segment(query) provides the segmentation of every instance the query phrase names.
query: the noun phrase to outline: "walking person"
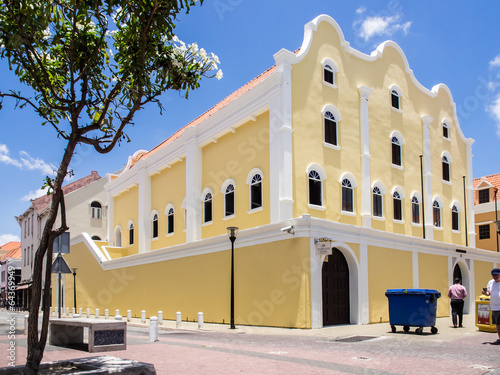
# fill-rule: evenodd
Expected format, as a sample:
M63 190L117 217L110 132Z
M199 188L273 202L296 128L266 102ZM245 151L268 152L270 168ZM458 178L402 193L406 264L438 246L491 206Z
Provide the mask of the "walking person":
M499 337L492 345L500 345L500 268L494 268L491 273L493 279L488 282L487 286L487 290L485 294L490 297L490 303L491 317L492 323L496 325L497 333Z
M450 304L452 311L452 320L454 328L457 328L457 315L458 317L458 326L463 328L463 316L464 300L467 296L467 292L465 287L461 285L461 281L458 277L454 279L454 284L450 287L448 292L448 296L451 300Z

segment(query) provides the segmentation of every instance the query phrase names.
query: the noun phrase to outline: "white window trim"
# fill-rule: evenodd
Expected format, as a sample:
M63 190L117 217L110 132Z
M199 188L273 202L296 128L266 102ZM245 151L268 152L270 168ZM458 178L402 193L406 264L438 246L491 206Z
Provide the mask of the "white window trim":
M349 216L354 217L358 216L357 215L356 212L353 211L353 212L341 210L341 215Z
M225 216L221 219L224 221L234 219L236 216L236 214L231 214L233 215Z
M263 206L259 207L258 207L254 209L247 211L247 214L252 214L258 212L263 211L264 207L263 209Z
M341 147L336 145L331 144L324 141L323 140L323 145L328 148L329 148L339 151L341 150ZM338 133L337 131L337 135L338 137ZM323 130L324 132L324 129ZM338 138L337 139L338 141Z
M321 211L325 211L326 209L326 207L324 206L315 205L308 203L308 208L315 210Z
M253 209L249 209L246 213L251 213L258 212L263 210L264 202L264 187L263 183L264 179L264 175L260 169L258 168L253 168L249 173L247 176L246 181L248 188L249 196L248 207L251 207L251 200L252 196L251 192L252 184L252 180L255 175L259 174L261 178L261 198L262 202L261 206Z

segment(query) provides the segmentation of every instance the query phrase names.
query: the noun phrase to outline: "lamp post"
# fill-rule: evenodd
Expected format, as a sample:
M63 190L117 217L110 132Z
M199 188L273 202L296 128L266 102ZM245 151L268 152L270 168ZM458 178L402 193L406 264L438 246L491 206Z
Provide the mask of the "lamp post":
M230 305L230 329L235 329L234 316L234 242L235 242L238 230L238 227L227 227L228 235L231 242L231 282Z
M74 280L74 302L75 314L76 312L77 305L76 298L76 274L77 268L72 268Z
M496 248L498 253L499 251L499 243L500 225L500 221L498 220L497 209L497 198L498 188L496 187L494 187L494 191L495 209L495 216L496 236Z

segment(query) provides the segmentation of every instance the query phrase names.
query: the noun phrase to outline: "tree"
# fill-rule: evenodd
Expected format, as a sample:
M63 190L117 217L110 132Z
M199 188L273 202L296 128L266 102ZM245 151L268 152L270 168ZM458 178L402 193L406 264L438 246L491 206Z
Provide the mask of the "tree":
M156 103L162 112L161 94L168 90L176 90L187 98L190 90L198 88L201 77L222 77L221 71L217 70L218 58L193 44L187 45L174 35L175 22L180 13L189 13L191 7L204 1L183 0L3 0L0 4L0 56L5 59L20 81L33 89L33 98L12 90L0 93L0 109L4 98L12 98L20 108L31 107L42 119L42 124L52 127L60 138L66 140L66 147L55 178L47 177L45 182L52 197L50 211L34 261L32 291L29 313L28 352L25 374L37 373L46 344L49 318L50 293L42 293L44 256L46 260L44 290L49 292L51 281L52 245L55 237L67 230L62 183L70 171L69 166L77 144L90 144L98 153L106 154L122 141L129 141L124 129L133 119L135 114L149 103ZM42 330L38 336L38 319L41 303L43 311ZM54 225L59 210L61 219L60 225Z

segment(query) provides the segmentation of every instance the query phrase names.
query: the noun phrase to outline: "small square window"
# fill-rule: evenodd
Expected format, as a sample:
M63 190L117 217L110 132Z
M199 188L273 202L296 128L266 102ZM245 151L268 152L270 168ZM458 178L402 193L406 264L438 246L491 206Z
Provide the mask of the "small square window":
M478 190L478 204L487 203L490 201L489 196L489 189Z
M485 239L489 239L490 237L490 225L488 224L486 225L479 225L479 238L480 240Z

